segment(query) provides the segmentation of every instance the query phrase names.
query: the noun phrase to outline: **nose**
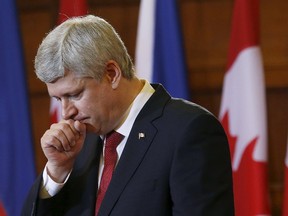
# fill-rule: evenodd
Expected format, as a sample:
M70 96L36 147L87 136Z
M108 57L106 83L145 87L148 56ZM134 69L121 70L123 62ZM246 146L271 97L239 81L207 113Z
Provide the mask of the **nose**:
M62 118L66 120L70 119L74 119L72 118L77 115L77 110L73 103L71 101L67 100L62 100Z

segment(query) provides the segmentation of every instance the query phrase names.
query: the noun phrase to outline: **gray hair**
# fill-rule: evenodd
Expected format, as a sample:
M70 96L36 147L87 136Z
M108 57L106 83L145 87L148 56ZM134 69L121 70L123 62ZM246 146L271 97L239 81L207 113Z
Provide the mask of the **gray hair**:
M106 65L109 60L114 60L119 64L123 77L130 79L134 76L134 67L130 57L124 44L120 37L112 26L108 22L101 18L93 15L88 15L88 16L72 18L67 20L50 32L44 39L39 47L35 60L35 70L37 75L40 80L46 83L52 82L65 75L65 71L73 72L76 76L83 77L91 77L101 81Z

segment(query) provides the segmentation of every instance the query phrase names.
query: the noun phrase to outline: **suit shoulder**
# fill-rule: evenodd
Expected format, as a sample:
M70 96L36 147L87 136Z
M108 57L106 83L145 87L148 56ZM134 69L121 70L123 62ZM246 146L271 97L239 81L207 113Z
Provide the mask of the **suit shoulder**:
M194 103L190 101L185 100L176 98L171 98L171 99L166 105L166 111L169 112L179 113L179 115L183 114L190 115L198 115L205 114L214 116L211 112L202 106L198 104Z

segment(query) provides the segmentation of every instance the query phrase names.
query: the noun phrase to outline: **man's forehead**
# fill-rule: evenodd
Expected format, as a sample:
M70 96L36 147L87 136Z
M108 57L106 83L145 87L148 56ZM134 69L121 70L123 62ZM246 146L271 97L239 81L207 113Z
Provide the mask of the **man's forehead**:
M71 92L77 91L79 89L83 88L83 87L85 84L85 82L83 78L78 78L69 76L65 76L60 78L59 79L52 83L46 83L48 91L51 97L52 96L58 96L66 94L68 94Z

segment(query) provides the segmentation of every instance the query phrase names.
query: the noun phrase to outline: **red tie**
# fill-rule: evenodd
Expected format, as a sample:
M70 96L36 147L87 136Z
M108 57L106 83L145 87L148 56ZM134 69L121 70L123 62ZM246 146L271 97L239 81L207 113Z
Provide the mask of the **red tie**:
M99 210L107 189L111 180L117 159L117 154L116 149L118 145L122 140L124 136L115 131L113 131L106 135L106 141L104 155L104 167L101 179L100 186L98 190L98 193L96 202L95 215L97 216Z

